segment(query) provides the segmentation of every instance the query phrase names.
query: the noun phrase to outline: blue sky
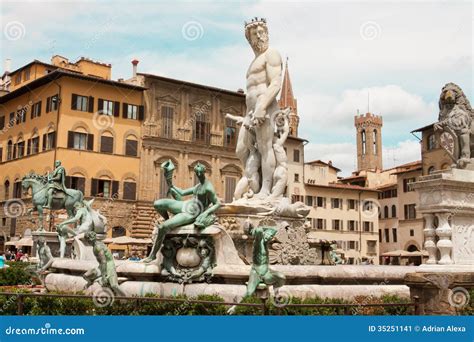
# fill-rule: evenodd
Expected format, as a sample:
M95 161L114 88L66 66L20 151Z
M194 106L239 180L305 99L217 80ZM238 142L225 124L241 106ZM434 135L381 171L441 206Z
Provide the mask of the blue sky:
M472 2L413 2L355 1L241 2L93 1L1 2L1 55L2 59L11 58L13 70L35 58L48 62L54 53L73 59L84 56L113 64L113 78L128 78L131 74L130 61L134 58L140 59L139 70L171 77L235 90L245 86L245 72L252 58L252 53L243 34L243 21L255 16L267 17L270 33L270 44L279 50L283 57L288 57L293 86L301 118L300 135L310 141L306 148L306 159L331 160L347 174L355 168L355 137L352 116L367 111L367 94L370 93L370 111L383 116L384 167L420 159L418 142L409 131L434 121L438 116L437 103L440 90L444 84L451 81L460 85L471 100L473 93L472 56L472 35L473 15Z

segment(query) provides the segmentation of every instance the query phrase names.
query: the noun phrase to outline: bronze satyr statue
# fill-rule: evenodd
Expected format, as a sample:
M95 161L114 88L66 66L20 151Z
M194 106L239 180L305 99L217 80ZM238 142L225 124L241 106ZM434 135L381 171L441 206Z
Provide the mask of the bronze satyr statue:
M173 185L170 188L170 192L176 199L160 199L154 202L154 209L166 220L157 226L158 232L150 254L143 262L150 262L156 259L156 255L160 250L164 239L167 233L175 228L194 223L197 228L203 229L214 223L215 219L214 212L221 206L217 197L213 185L205 178L206 167L199 163L194 167L194 171L199 181L197 185L185 190L183 190ZM163 170L173 170L171 161L165 163L167 168L162 164ZM180 200L182 196L187 196L192 194L193 198L186 201ZM168 180L172 179L168 173L166 176ZM171 218L170 213L174 215Z

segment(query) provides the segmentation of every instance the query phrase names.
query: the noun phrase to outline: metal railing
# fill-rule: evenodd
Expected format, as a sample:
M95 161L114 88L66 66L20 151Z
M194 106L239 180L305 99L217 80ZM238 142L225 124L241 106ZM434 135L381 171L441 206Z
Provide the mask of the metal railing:
M422 315L424 312L422 303L420 305L418 296L414 296L412 302L404 303L389 303L335 304L293 304L291 303L279 305L274 305L275 311L275 315L279 315L283 314L285 309L291 308L335 309L336 315L356 315L354 309L362 308L379 307L385 308L389 307L394 308L412 308L411 314L416 315ZM252 307L258 309L262 315L268 315L270 314L268 297L264 296L260 297L260 303L243 303L194 299L178 298L146 297L131 297L115 296L113 300L122 301L135 301L137 308L141 302L181 303L210 305L208 306L218 305L242 307ZM0 292L0 296L15 297L17 310L16 311L17 315L24 315L25 298L32 297L61 298L68 298L87 299L94 300L95 296L88 295L70 294L36 293L28 293Z

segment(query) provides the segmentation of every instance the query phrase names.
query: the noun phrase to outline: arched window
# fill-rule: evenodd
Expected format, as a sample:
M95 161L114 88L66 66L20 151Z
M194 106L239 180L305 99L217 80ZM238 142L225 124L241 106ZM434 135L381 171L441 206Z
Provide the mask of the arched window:
M376 155L377 155L377 130L374 130L373 133L373 154Z
M7 200L9 199L10 188L10 184L9 180L6 180L4 183L4 199Z
M428 169L428 175L432 174L435 170L435 167L434 166L430 166Z
M116 238L118 237L125 236L126 234L126 230L125 228L120 226L117 226L112 228L112 238Z
M17 158L22 158L25 154L25 143L23 139L24 138L19 138L17 142Z
M362 154L366 155L366 134L365 130L362 130L361 134L362 150Z
M396 213L396 206L394 205L392 205L391 210L392 218L396 218L397 214Z
M138 142L135 136L131 135L130 135L126 137L125 144L125 155L130 156L138 156Z
M389 210L388 206L384 206L384 218L389 218Z
M13 158L13 144L12 140L9 140L7 144L7 160L12 160Z
M112 133L111 133L107 131L105 132L103 132L100 138L100 152L105 153L113 153L114 149L114 139Z

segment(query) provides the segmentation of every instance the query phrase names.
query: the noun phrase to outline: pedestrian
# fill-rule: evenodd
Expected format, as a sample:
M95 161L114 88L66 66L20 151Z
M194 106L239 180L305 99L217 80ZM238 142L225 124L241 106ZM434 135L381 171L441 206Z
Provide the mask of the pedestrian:
M5 263L6 260L3 252L0 252L0 269L6 268L4 267L6 266Z

